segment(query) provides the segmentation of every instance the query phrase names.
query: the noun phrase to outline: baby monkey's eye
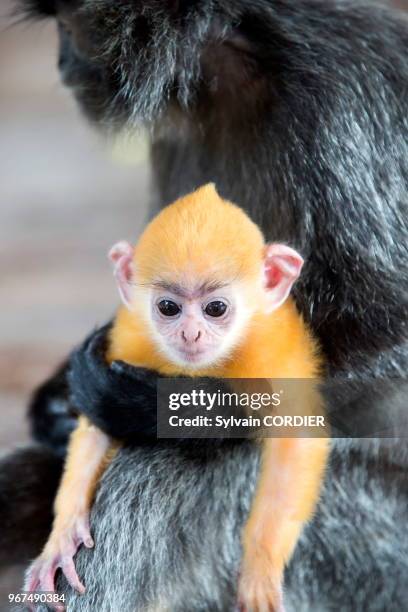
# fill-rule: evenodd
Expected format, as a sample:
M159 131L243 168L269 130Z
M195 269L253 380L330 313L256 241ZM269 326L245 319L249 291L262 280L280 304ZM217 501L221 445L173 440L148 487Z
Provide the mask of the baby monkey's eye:
M157 306L161 314L167 317L171 317L175 316L181 312L181 309L179 305L173 301L165 299L164 299L159 302L158 302Z
M227 309L227 304L224 302L220 300L216 300L207 304L204 310L204 311L208 316L216 318L224 315Z

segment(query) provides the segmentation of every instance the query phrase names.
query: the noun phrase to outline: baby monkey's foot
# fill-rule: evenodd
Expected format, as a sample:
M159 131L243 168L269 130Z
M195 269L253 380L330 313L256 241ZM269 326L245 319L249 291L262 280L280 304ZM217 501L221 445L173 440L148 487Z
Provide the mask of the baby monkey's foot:
M82 543L88 548L92 548L94 544L90 531L88 513L77 516L68 523L54 526L48 541L42 553L33 563L27 571L24 590L29 591L42 591L55 592L55 576L57 569L61 569L69 584L82 595L86 591L77 574L73 558ZM65 608L58 603L55 607L58 612Z
M258 566L248 567L243 566L239 581L238 594L238 612L284 612L282 584L283 578L281 573L273 573L268 566Z

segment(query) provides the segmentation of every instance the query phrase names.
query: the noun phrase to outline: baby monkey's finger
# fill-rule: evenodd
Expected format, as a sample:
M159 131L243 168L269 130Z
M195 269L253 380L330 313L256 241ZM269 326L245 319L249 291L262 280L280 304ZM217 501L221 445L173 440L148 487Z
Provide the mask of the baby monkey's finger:
M81 594L85 593L85 587L80 580L76 571L74 562L72 557L67 557L62 560L61 567L63 573L71 587Z

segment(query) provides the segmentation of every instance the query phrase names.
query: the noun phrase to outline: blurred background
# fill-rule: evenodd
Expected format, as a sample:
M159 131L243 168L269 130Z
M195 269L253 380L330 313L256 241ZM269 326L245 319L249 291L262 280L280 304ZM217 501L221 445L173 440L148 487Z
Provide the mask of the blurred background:
M96 325L105 322L111 315L118 300L107 256L108 248L119 238L135 239L144 223L148 189L146 144L142 137L135 143L107 143L81 118L74 102L60 83L56 67L56 36L54 23L29 23L7 29L7 6L2 1L3 20L0 35L0 330L0 451L26 439L24 412L31 389L47 376L68 351Z
M149 188L146 143L142 135L135 142L110 144L102 140L81 118L73 100L60 84L56 66L56 33L54 23L28 23L10 28L11 0L1 0L0 11L0 306L0 454L29 440L24 413L31 390L48 376L71 348L95 326L104 322L111 316L118 301L106 253L111 244L122 237L134 241L145 222ZM21 589L21 568L12 568L0 574L0 612L8 610L7 593ZM395 0L394 4L408 8L408 0Z
M28 440L25 413L28 399L33 388L47 377L72 347L97 325L106 322L119 302L106 254L110 246L119 238L135 240L146 219L146 207L149 181L147 165L146 143L142 136L135 142L109 144L93 131L80 116L73 100L60 83L56 67L56 32L54 23L29 23L10 28L11 1L1 0L0 5L0 364L0 454ZM22 568L10 568L0 572L0 612L9 610L7 594L22 589Z

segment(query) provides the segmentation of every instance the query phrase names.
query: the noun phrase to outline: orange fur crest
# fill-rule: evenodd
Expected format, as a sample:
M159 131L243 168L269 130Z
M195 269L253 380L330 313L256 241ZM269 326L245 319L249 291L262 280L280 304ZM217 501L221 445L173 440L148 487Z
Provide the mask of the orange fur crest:
M221 198L212 184L208 184L168 206L148 225L135 248L134 259L135 272L139 283L149 283L160 274L160 282L165 280L188 282L189 277L224 282L259 275L264 243L264 239L260 230L239 207ZM245 240L240 240L240 236L245 236Z

